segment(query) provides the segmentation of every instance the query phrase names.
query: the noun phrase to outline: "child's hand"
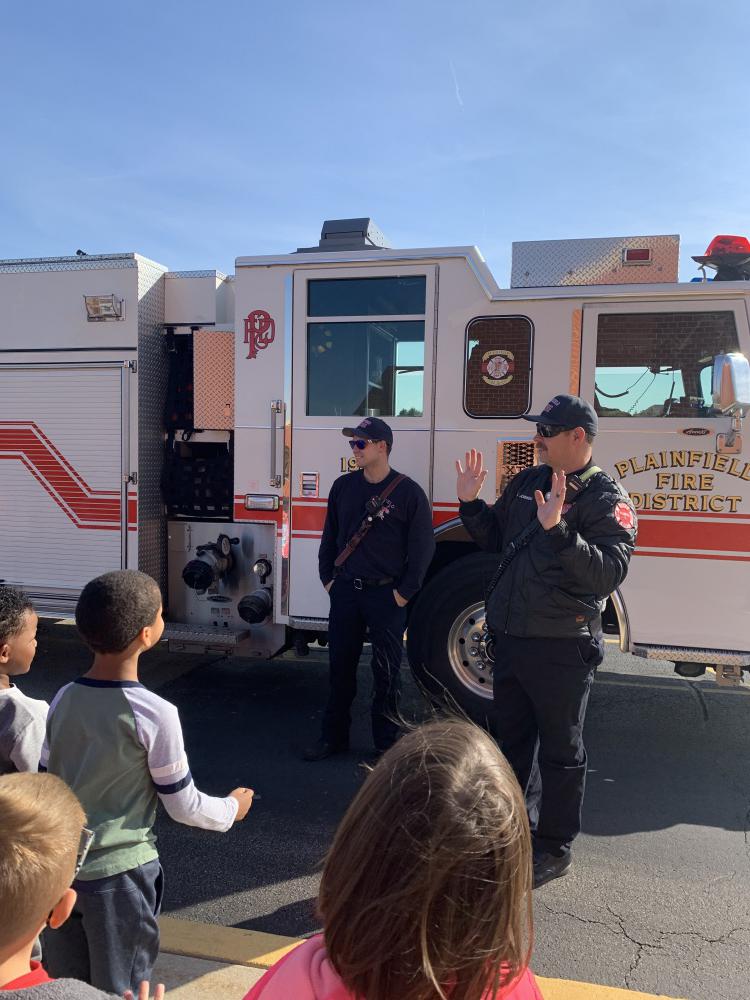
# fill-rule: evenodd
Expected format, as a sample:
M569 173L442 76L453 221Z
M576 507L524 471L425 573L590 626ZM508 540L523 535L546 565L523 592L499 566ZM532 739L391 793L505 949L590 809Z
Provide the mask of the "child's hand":
M235 823L244 819L251 807L254 793L252 789L241 787L229 793L231 797L234 797L238 802L239 807L235 820Z
M124 994L124 1000L149 1000L149 981L145 980L140 983L137 998L135 998L132 990L127 990ZM159 983L156 987L153 1000L162 1000L165 996L165 986Z

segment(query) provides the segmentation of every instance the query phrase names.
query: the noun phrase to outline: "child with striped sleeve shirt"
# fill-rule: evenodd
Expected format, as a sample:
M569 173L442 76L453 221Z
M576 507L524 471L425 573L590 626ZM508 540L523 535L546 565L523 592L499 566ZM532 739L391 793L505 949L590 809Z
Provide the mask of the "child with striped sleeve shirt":
M152 578L133 569L107 573L90 582L82 591L75 613L80 634L95 656L89 672L61 689L51 703L40 767L61 777L79 797L95 837L74 886L78 897L71 919L58 930L45 932L45 961L50 974L82 979L97 988L121 995L149 978L159 949L158 917L163 894L163 878L153 831L158 798L175 821L223 833L248 813L254 792L240 786L223 799L199 793L190 775L177 708L138 682L139 655L158 643L164 628L160 590Z

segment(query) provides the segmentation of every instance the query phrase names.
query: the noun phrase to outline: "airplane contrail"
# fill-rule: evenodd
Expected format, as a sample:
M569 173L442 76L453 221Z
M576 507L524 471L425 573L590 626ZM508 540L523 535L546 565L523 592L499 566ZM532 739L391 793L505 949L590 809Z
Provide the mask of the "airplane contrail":
M452 59L449 58L449 66L453 80L454 84L455 92L456 99L460 107L464 108L464 103L461 96L455 68L453 64Z

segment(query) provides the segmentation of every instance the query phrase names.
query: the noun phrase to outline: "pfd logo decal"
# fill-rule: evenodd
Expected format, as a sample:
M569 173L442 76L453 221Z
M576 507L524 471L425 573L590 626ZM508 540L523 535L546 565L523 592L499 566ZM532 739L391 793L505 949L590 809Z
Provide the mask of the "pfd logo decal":
M481 368L483 381L487 384L496 387L502 386L509 383L513 379L514 373L514 356L512 352L498 349L494 349L483 353Z
M267 348L275 338L275 322L267 311L259 309L249 313L244 322L244 343L248 345L248 354L246 359L253 359L257 357L258 351Z

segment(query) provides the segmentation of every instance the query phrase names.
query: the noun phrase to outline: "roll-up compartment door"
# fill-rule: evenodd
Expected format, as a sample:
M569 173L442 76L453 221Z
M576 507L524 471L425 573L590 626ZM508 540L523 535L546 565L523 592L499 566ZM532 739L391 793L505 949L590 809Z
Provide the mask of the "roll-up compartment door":
M23 587L32 595L58 601L61 611L74 600L83 585L98 574L123 567L123 481L125 446L123 435L127 390L124 365L65 365L0 366L0 580Z

